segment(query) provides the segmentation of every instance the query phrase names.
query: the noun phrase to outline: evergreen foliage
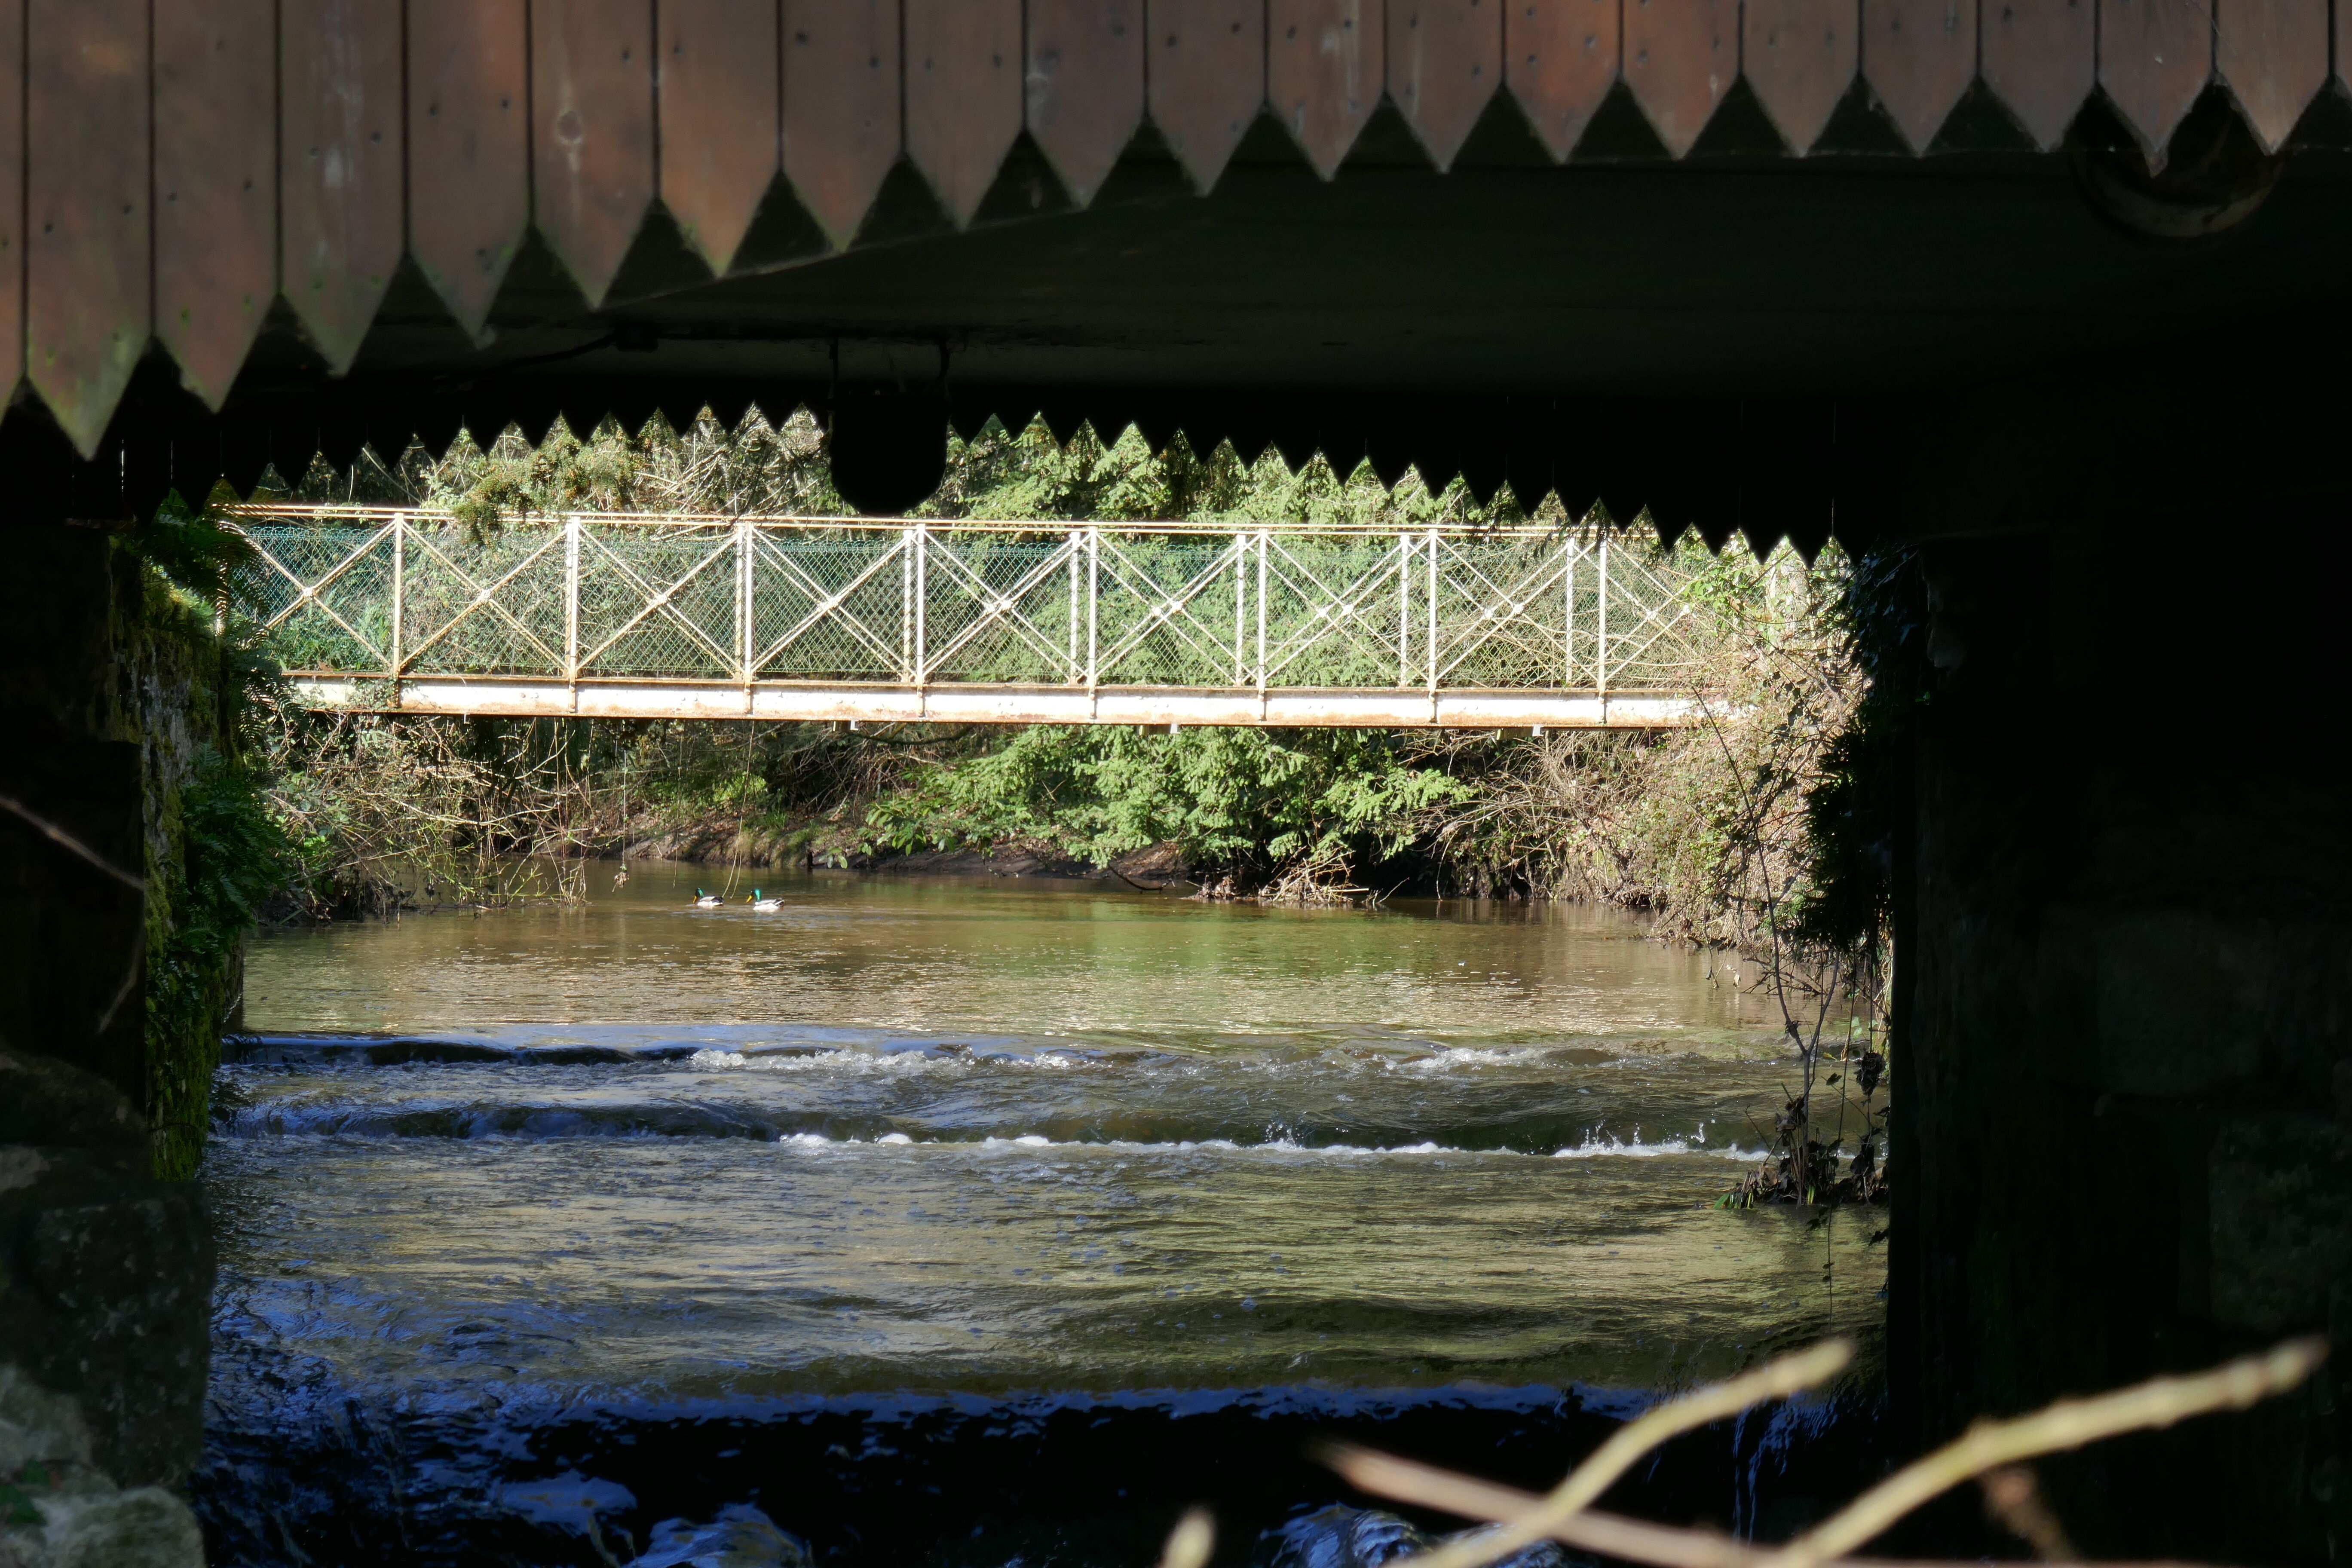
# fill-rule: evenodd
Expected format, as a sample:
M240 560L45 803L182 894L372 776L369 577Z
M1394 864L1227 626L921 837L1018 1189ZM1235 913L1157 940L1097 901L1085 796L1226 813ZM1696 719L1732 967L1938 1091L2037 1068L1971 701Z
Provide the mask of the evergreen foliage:
M583 438L558 422L536 448L513 428L478 447L462 437L437 461L416 447L388 465L368 453L349 474L336 474L320 460L281 493L310 501L355 501L446 508L478 532L570 511L665 510L741 515L838 515L846 508L830 483L823 430L805 411L773 427L754 412L730 431L707 412L688 429L675 432L658 416L633 434L610 419ZM1275 525L1508 523L1530 520L1507 489L1483 504L1457 479L1433 493L1411 470L1392 488L1383 485L1366 462L1342 476L1319 454L1294 472L1272 448L1247 462L1227 442L1199 455L1180 434L1156 453L1133 427L1106 439L1086 425L1062 443L1041 420L1012 432L992 420L969 439L951 436L943 485L914 515L932 520L1251 521ZM1553 499L1533 514L1538 521L1573 521Z
M1419 835L1428 812L1472 795L1470 787L1425 763L1402 737L1382 731L1208 728L1162 734L1123 726L1024 729L992 750L967 761L928 764L875 804L867 817L868 845L905 851L1014 843L1043 844L1101 865L1130 850L1172 843L1187 860L1255 882L1294 865L1338 871L1393 858Z

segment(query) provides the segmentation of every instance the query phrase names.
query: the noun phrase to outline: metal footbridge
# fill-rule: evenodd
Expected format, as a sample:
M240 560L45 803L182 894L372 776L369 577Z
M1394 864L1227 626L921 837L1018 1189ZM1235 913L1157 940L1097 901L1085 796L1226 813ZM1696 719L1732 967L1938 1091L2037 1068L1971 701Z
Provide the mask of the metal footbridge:
M1691 592L1696 565L1594 531L1034 522L632 514L540 517L484 531L442 511L367 508L252 508L236 515L257 549L241 583L305 701L322 708L445 714L660 719L1207 725L1659 728L1691 722L1712 621Z

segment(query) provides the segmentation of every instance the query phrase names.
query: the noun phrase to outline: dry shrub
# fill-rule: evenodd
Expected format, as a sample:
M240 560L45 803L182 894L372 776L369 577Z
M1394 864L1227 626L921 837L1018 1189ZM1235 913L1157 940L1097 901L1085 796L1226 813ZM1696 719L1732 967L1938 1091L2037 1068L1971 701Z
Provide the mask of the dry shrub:
M592 795L560 726L388 717L375 714L313 714L289 708L279 711L272 736L273 784L267 803L296 847L301 869L278 914L312 919L378 915L431 907L496 908L541 900L579 898L581 874L576 864L537 858L575 845Z
M1479 785L1474 799L1433 813L1426 828L1448 879L1464 891L1608 902L1648 911L1658 937L1765 956L1793 924L1808 895L1812 860L1804 810L1806 792L1821 778L1824 751L1849 721L1866 684L1849 647L1839 611L1845 566L1833 553L1809 566L1785 548L1765 563L1732 556L1708 564L1693 585L1693 597L1717 624L1713 654L1690 682L1704 721L1693 728L1663 731L1565 731L1513 740L1458 732L1427 742L1429 757Z

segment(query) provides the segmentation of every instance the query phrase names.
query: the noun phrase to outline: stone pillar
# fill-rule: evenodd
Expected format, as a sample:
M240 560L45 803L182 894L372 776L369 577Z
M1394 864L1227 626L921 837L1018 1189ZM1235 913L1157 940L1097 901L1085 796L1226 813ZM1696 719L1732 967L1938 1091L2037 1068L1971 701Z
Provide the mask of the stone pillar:
M2352 797L2338 755L2347 652L2337 518L2275 503L2253 518L2212 512L1925 542L1931 691L1918 723L1914 852L1897 938L1906 982L1898 1003L1901 1244L1894 1263L1895 1364L1927 1443L1948 1437L1969 1420L2210 1363L2305 1331L2334 1334L2337 1355L2310 1388L2254 1410L2109 1445L2041 1467L2054 1508L2086 1555L2317 1563L2352 1548L2352 1485L2341 1401L2352 1371Z
M185 1506L173 1491L195 1460L201 1435L212 1257L198 1193L192 1185L156 1183L146 1117L144 957L144 809L142 758L122 642L141 604L138 574L98 531L49 524L7 529L8 566L0 573L0 1477L30 1497L42 1521L0 1534L0 1555L37 1564L66 1561L156 1565L201 1563L201 1541Z

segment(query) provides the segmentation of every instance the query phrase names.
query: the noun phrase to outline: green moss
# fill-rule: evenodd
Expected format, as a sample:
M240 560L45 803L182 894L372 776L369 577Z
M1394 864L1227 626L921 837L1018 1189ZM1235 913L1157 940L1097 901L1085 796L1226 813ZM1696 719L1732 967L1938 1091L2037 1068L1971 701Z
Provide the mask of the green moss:
M144 595L125 650L135 697L128 716L145 753L147 812L146 1030L149 1118L157 1174L170 1180L191 1177L201 1154L222 1033L240 991L242 939L262 900L285 881L290 858L283 833L264 808L257 779L243 757L257 694L274 673L234 620L213 607L227 603L243 542L211 517L173 505L121 542L142 564Z
M157 1174L172 1180L193 1175L208 1120L210 1083L218 1064L221 1036L241 985L241 942L262 901L286 880L289 851L279 827L265 809L257 784L245 769L208 751L175 798L177 863L151 863L148 922L147 1018L151 1126L154 1131Z

